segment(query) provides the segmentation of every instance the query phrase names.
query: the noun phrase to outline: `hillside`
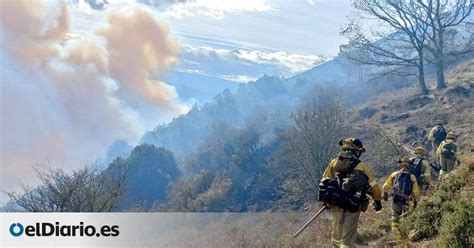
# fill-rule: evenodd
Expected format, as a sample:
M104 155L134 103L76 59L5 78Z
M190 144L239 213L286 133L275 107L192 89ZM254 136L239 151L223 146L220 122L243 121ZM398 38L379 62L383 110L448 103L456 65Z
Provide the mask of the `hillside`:
M377 125L384 130L389 138L393 138L399 148L412 149L415 141L429 149L427 133L432 126L432 121L438 117L445 118L447 128L459 134L458 143L462 153L461 165L444 180L436 183L421 199L417 208L402 223L403 239L398 241L390 232L390 218L391 210L389 202L383 202L384 208L381 212L375 213L372 208L362 215L359 224L357 242L357 247L471 247L474 228L472 222L474 191L474 162L472 136L473 128L472 124L473 112L472 90L474 84L473 61L467 61L451 69L447 75L448 88L441 91L433 91L428 97L420 97L415 87L403 88L385 93L364 103L348 109L353 123L359 122L361 126ZM303 203L308 209L299 208L296 212L285 206L261 213L229 214L217 215L211 223L200 228L183 227L176 230L165 240L169 244L182 243L204 247L325 247L330 243L331 227L330 212L325 212L317 219L295 240L291 236L321 205L311 200ZM395 170L397 166L394 160L386 160L388 164L384 166L377 156L378 148L371 142L378 140L368 135L373 129L366 129L358 132L368 137L364 140L368 150L363 158L379 176L380 184L389 172ZM204 191L196 200L205 200L212 197L214 204L221 199L217 194L223 194L222 186L219 190ZM389 150L389 159L396 159L398 155L395 150ZM274 201L274 205L288 204L288 201ZM198 178L194 178L192 185L196 186ZM399 116L387 120L387 116Z
M474 74L472 69L474 66L474 60L470 60L462 63L449 70L447 76L448 88L440 91L434 90L434 88L428 96L419 95L417 90L414 86L383 93L356 107L351 112L357 113L357 117L358 121L369 123L377 123L383 128L397 137L399 142L407 148L410 146L419 145L423 146L429 150L431 145L427 138L428 132L434 125L435 119L442 119L448 131L452 130L458 134L458 140L461 150L465 151L472 149L472 137L471 137L474 119L474 103L473 99L474 81Z
M338 150L337 141L347 135L360 137L368 149L364 159L381 179L396 168L396 161L402 154L406 154L418 144L430 150L427 134L436 119L441 118L445 120L447 128L456 131L459 135L460 148L466 150L472 121L472 60L460 64L450 70L447 75L449 87L441 91L434 90L427 96L419 95L416 85L389 90L394 85L378 84L383 91L357 105L350 97L355 92L335 86L318 86L317 82L311 84L302 82L293 84L284 79L266 76L251 84L241 85L237 92L225 91L203 106L196 106L186 115L180 116L167 125L160 126L144 135L142 142L147 143L170 150L176 158L178 167L184 176L167 186L167 198L156 198L159 211L229 211L233 212L258 211L289 211L302 210L314 201L317 184L308 180L308 176L318 179L329 159ZM338 123L336 129L332 129L325 123L332 118ZM359 90L368 89L371 85L364 85ZM321 139L331 142L321 143ZM181 195L189 195L183 200ZM315 117L310 119L308 113Z
M431 145L427 139L428 133L437 118L441 118L445 121L447 129L456 132L458 136L457 142L462 154L461 164L455 171L450 174L448 179L436 183L428 193L422 197L418 207L405 221L403 228L405 239L404 243L390 241L394 239L390 234L390 206L386 201L382 213L376 214L372 212L361 216L358 245L379 245L383 244L404 245L408 244L412 247L435 247L441 244L453 244L457 247L465 247L459 239L464 238L463 242L469 239L462 235L470 235L471 243L474 229L471 222L466 220L472 219L474 176L473 172L474 150L473 136L474 104L473 98L474 80L474 60L461 63L450 70L447 75L448 88L441 91L433 91L429 96L420 96L414 87L403 88L396 91L384 93L354 108L353 112L357 114L358 121L370 124L376 123L388 133L407 154L416 146L422 145L427 151L431 151ZM392 163L391 169L396 170L396 163ZM378 170L379 165L374 164L374 170ZM379 177L379 183L383 182L384 177Z
M116 158L98 178L107 177L108 172L122 179L125 191L121 200L111 205L112 211L207 212L233 212L237 219L230 224L224 213L222 219L201 229L185 228L169 239L190 240L204 247L274 247L320 247L330 243L331 219L329 212L325 213L297 239L292 239L291 234L309 218L321 205L316 200L317 185L311 179L318 180L328 161L339 149L337 142L341 137L360 137L368 149L362 158L373 170L381 183L389 173L397 168L396 160L403 154L408 155L415 146L421 145L431 152L427 134L435 119L443 118L447 128L457 133L459 147L463 155L461 165L447 179L437 183L427 195L422 198L417 209L405 221L403 242L394 240L390 233L390 205L385 201L383 212L375 213L371 208L360 218L357 243L360 246L403 245L426 248L439 243L453 242L464 245L468 237L472 236L472 223L465 220L472 219L472 206L473 172L473 119L474 59L460 63L447 72L448 89L432 90L430 95L422 96L414 85L385 91L358 104L346 99L351 93L338 87L330 86L288 84L286 80L274 77L265 77L252 84L240 86L237 92L225 91L203 107L196 107L186 115L177 118L167 126L159 127L143 136L150 141L156 141L155 145L143 144L128 152L132 148L120 141L115 145L124 158ZM33 195L47 189L40 187L29 192ZM157 147L167 143L176 145L170 149ZM73 175L71 182L66 176L66 183L76 183ZM448 237L456 237L455 242ZM187 152L187 156L179 156Z

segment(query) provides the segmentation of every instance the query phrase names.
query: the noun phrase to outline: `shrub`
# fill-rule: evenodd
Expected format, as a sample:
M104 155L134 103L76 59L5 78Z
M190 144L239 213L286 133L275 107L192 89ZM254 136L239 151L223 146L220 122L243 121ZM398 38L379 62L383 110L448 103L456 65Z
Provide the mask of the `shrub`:
M401 231L405 233L410 233L411 239L414 240L418 240L424 238L428 238L433 236L437 234L439 228L442 215L441 210L441 205L434 202L425 202L419 205L417 209L412 214L408 216L406 220L401 223ZM415 232L411 230L416 230Z
M415 240L432 237L440 233L440 241L459 244L468 244L470 235L472 236L472 226L469 221L473 219L472 211L474 207L472 203L468 203L472 198L472 194L465 196L461 190L469 181L468 177L470 172L468 166L464 165L452 174L440 181L432 197L420 203L413 213L401 224L401 231L405 233L410 233L409 238ZM455 247L467 247L462 245L455 245Z
M439 242L442 247L472 247L474 244L470 239L474 236L474 226L472 225L472 221L474 218L474 205L471 199L471 202L465 201L455 201L450 204L446 208L445 214L443 215L439 232L440 233Z
M466 184L465 178L456 176L450 176L452 177L448 177L439 184L435 193L434 194L434 199L440 203L443 203L452 199L454 194L463 186Z

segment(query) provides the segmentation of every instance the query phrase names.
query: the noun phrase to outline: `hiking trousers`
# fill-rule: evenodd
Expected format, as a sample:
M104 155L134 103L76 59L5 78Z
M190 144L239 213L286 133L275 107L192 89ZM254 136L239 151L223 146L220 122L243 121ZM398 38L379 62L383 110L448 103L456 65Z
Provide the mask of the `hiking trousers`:
M432 142L433 151L433 155L434 153L435 155L438 148L441 143L442 142L438 142L434 140Z
M356 238L358 221L360 215L360 211L355 212L353 213L345 210L336 206L332 206L331 210L333 217L333 228L332 233L331 242L334 246L344 248L353 247Z
M398 224L400 221L400 217L404 212L408 211L408 206L406 205L399 204L392 201L392 229L398 228Z

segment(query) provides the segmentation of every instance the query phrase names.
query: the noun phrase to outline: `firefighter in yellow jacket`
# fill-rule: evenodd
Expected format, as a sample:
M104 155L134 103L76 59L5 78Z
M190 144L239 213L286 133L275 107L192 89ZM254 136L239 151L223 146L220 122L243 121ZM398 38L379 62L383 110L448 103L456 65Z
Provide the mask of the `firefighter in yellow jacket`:
M426 159L425 154L425 150L421 147L416 147L413 152L414 156L414 157L410 158L411 162L411 165L409 171L416 177L418 185L420 188L420 190L427 189L429 186L431 182L431 169L430 162Z
M458 158L459 160L459 153L456 143L455 145L456 138L456 134L453 132L449 132L446 139L442 142L441 143L436 151L436 155L438 156L440 163L441 167L440 176L441 179L446 173L448 173L453 170L456 163L457 162L459 163Z
M339 142L341 149L337 157L331 160L324 172L320 187L320 195L320 199L330 208L333 215L333 227L331 240L331 244L335 247L352 247L355 241L359 216L361 211L366 211L368 206L368 200L364 193L369 192L374 200L374 209L379 212L382 208L381 202L382 198L381 191L373 174L367 165L358 159L365 150L362 142L358 139L350 138Z
M404 157L399 161L400 165L400 170L394 172L388 177L383 185L383 196L384 200L388 200L389 192L392 196L392 220L391 224L392 230L395 234L398 234L400 217L403 213L407 211L412 207L416 206L416 201L420 194L420 190L415 176L409 172L411 161L409 157Z
M428 136L428 140L432 142L433 152L436 153L436 151L442 141L444 141L447 135L446 129L443 126L443 121L441 120L436 120L435 127L432 128Z

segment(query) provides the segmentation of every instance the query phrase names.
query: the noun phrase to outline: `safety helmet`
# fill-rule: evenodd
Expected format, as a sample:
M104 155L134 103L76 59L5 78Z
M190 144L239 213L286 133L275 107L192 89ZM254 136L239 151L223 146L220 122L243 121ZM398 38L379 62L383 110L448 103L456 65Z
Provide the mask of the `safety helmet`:
M419 155L423 155L425 154L425 150L421 147L416 147L413 152L416 156L418 153Z
M411 166L411 162L410 158L405 156L406 157L402 157L398 162L400 165L400 167L404 167L409 168Z
M435 124L438 125L443 125L443 120L439 119L437 119L436 121L435 119Z
M339 142L339 145L342 147L346 146L354 149L361 153L363 153L366 151L364 146L360 139L356 138L349 138L342 140L342 138Z
M450 131L451 132L448 132L446 139L455 140L456 138L456 134L454 132Z

